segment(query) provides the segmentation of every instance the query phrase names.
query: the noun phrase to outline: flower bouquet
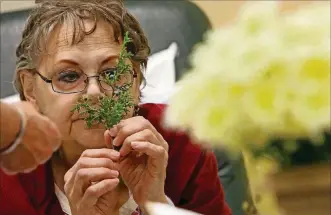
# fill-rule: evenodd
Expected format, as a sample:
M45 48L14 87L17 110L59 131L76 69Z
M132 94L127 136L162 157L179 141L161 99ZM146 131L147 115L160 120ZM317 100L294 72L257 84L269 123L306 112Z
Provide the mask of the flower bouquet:
M255 202L261 215L281 214L320 215L329 214L330 204L330 173L328 161L331 148L330 125L330 4L326 2L313 3L290 13L281 13L277 1L258 1L246 4L234 24L209 32L204 43L197 46L191 58L192 67L187 75L177 85L178 89L169 102L166 117L167 126L188 130L194 137L215 147L223 147L235 156L238 152L244 152L252 191L254 195L260 194L259 200ZM268 184L273 186L263 186Z

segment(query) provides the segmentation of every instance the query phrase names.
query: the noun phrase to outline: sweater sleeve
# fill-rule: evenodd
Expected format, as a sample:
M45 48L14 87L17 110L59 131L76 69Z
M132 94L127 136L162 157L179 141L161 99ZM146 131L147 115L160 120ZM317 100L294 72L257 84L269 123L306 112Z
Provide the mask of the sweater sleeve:
M190 179L183 192L180 202L180 207L190 210L195 211L199 213L211 215L231 215L231 211L227 204L225 200L223 189L219 178L217 172L217 162L214 154L210 151L203 151L196 166Z
M22 215L62 215L63 213L61 208L54 193L54 186L52 176L52 171L50 168L50 161L47 164L41 165L35 170L29 173L25 174L19 174L11 176L7 175L0 169L0 214L7 215Z

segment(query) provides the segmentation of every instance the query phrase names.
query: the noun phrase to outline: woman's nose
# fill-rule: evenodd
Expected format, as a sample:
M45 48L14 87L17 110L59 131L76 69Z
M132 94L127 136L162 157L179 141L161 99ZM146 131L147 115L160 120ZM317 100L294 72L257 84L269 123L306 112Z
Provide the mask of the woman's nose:
M88 96L95 97L103 96L104 94L96 78L90 78L88 82L87 89L86 88L86 93Z

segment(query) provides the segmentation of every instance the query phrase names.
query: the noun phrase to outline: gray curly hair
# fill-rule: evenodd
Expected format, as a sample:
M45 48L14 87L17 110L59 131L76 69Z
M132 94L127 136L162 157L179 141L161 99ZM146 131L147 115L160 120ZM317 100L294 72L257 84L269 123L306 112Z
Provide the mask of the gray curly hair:
M125 8L122 0L69 0L36 0L37 5L31 12L24 29L21 41L16 50L16 55L17 59L16 66L16 71L14 81L14 85L22 100L26 100L23 92L22 85L19 75L20 71L26 70L34 74L36 62L41 53L46 52L47 41L53 29L57 26L67 22L73 23L72 27L74 32L71 39L71 45L76 44L83 40L85 36L93 33L97 27L97 23L100 19L111 24L114 30L114 38L124 37L124 32L128 32L132 42L126 47L133 55L132 59L134 67L137 71L141 72L140 67L146 68L147 64L147 59L150 53L150 48L147 39L138 22ZM85 31L83 21L88 19L94 21L94 25L91 30Z

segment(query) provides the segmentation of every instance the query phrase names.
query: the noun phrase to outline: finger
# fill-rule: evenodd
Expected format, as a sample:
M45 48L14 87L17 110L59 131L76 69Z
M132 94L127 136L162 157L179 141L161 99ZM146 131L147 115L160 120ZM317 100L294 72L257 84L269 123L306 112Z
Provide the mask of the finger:
M37 120L39 128L42 128L45 133L51 138L57 139L61 139L61 135L55 123L50 120L50 119L45 116L41 115L36 115L38 116L33 116L31 119Z
M117 134L119 130L119 126L118 125L114 125L113 127L108 130L111 137L115 137Z
M47 135L43 132L42 128L39 127L36 121L30 120L27 123L26 130L22 140L22 144L33 156L38 164L42 164L46 162L51 156L53 152L52 148L49 144L47 140Z
M43 164L47 162L52 155L53 151L53 150L45 146L45 148L43 149L37 148L37 145L41 145L46 143L44 142L47 142L45 138L39 137L41 139L31 138L23 138L23 144L24 146L34 158L37 163L39 164ZM29 142L33 142L34 143L29 143Z
M68 170L64 177L65 182L68 182L72 176L72 175L76 174L77 171L84 168L96 168L103 167L112 170L118 170L118 168L112 160L108 158L95 158L85 157L81 157L69 171Z
M102 167L114 170L117 170L117 166L115 164L111 159L107 158L94 158L86 157L82 157L76 162L75 166L79 171L79 169L88 168L95 168Z
M117 126L114 126L111 131L109 130L106 131L107 133L110 137L109 137L111 140L111 145L113 145L109 148L112 148L117 151L119 151L121 147L121 145L117 146L119 145L114 145L113 142L114 144L114 139L116 135L114 134L116 133L117 134L117 130L116 131L116 132L114 132L114 129L117 129L117 128Z
M115 178L116 179L106 179L99 182L88 187L83 196L81 203L85 205L87 206L85 207L90 207L95 205L100 197L113 190L114 190L119 183L119 179Z
M78 195L82 195L81 191L83 191L83 192L94 182L103 181L101 180L117 178L119 176L119 172L115 170L111 170L106 168L85 168L87 169L82 169L78 170L76 175L75 178L74 185L73 185L76 189Z
M132 151L131 142L138 141L146 141L154 144L159 145L158 140L152 131L148 129L145 129L145 130L135 133L125 139L123 143L122 147L120 150L121 157L125 157L126 156Z
M43 134L47 141L49 147L54 151L55 151L60 147L61 141L61 136L59 131L56 125L51 120L46 117L42 116L39 116L34 118L38 119L37 124L37 125L41 132L42 130Z
M149 121L142 117L135 117L124 120L122 120L118 125L113 128L109 130L111 134L113 131L113 134L116 133L113 143L115 146L119 146L123 143L124 139L133 134L146 129L151 130L160 141L164 141L163 138L152 125Z
M167 159L168 155L166 150L161 146L156 145L148 142L146 141L135 141L137 142L132 142L131 145L132 149L138 152L144 153L152 158L156 159L161 160L160 158L162 158Z
M113 149L112 140L112 136L110 134L109 130L106 130L104 133L104 137L105 143L108 148Z
M119 161L117 160L121 157L120 156L119 152L115 151L116 150L105 148L101 148L103 149L90 149L86 150L82 153L81 157L99 158L108 158L114 161Z

